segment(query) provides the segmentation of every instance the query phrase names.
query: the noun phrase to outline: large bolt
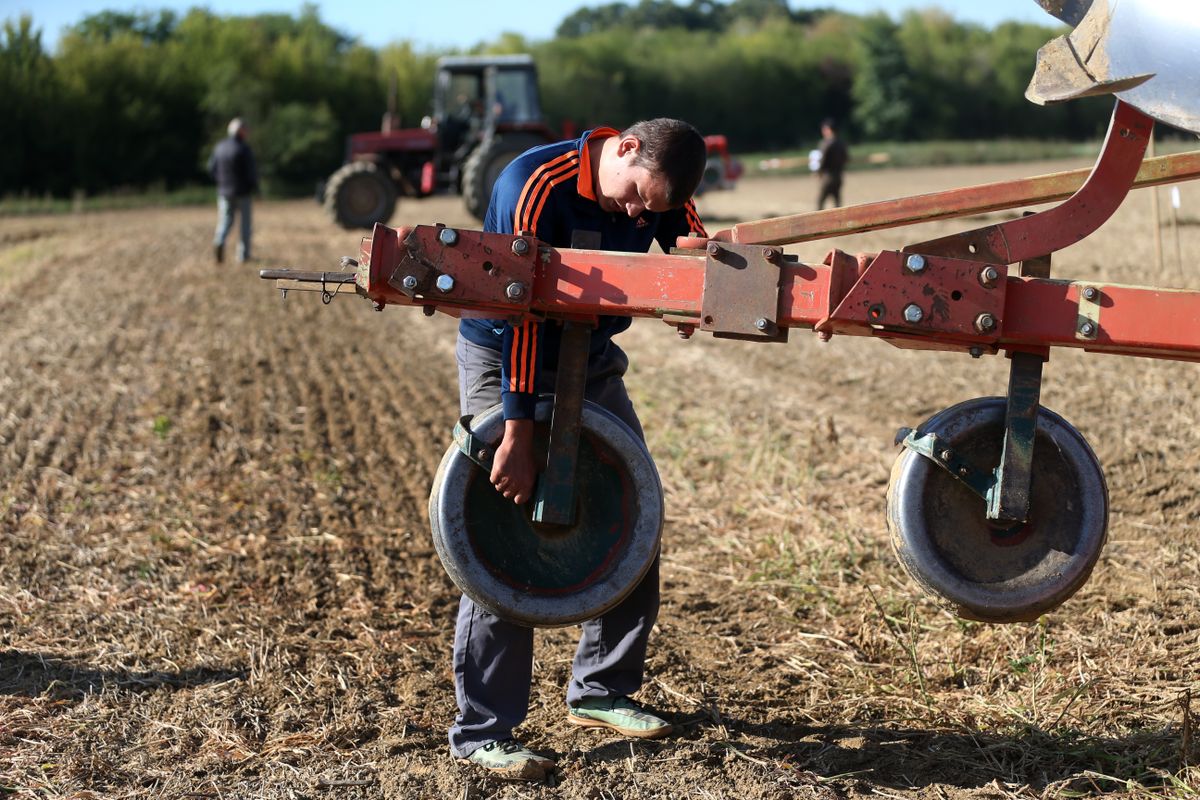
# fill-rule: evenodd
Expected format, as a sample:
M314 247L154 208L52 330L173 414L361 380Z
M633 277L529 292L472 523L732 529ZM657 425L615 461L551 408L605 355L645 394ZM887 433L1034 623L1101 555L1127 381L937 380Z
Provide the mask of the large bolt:
M923 312L921 308L915 304L910 304L905 307L903 313L904 319L911 324L918 324L923 318Z
M907 257L905 264L906 268L914 274L922 272L926 267L926 262L922 255L912 254Z
M975 327L979 332L984 333L991 331L996 327L996 319L992 314L984 312L978 315L975 321Z
M1079 331L1081 335L1091 337L1095 332L1095 327L1093 323L1089 321L1085 321L1079 325Z
M526 255L529 250L529 244L527 240L523 239L515 239L512 244L512 251L515 255L522 256Z
M992 266L987 266L980 272L980 280L983 285L990 286L998 280L999 276L998 270Z
M769 323L767 319L763 318L758 318L755 322L755 326L757 330L762 331L767 330Z
M525 288L522 283L514 281L508 284L505 289L505 294L508 299L515 301L520 299L525 294Z
M438 290L443 293L447 293L453 290L455 283L453 277L447 274L440 274L436 280L435 285Z
M408 275L403 278L402 285L404 289L412 291L417 287L418 281L416 277L412 275Z
M981 357L983 353L983 349L978 346L971 346L968 351L970 355L973 359L977 359Z
M707 254L715 257L721 254L722 249L719 243L711 241L707 245L706 250Z
M773 263L779 258L780 253L776 248L766 247L762 251L762 257L768 262Z
M1099 294L1098 290L1094 287L1088 286L1083 291L1083 295L1086 300L1091 301L1095 301Z
M442 228L438 234L438 238L441 243L446 246L455 246L458 241L458 234L456 230L452 228Z

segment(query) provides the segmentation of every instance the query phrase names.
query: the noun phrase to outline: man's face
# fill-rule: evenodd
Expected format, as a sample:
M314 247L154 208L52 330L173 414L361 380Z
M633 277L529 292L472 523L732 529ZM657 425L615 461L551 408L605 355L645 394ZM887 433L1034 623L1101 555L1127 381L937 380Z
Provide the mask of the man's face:
M647 210L656 212L669 210L672 206L667 202L668 188L665 178L644 166L633 164L640 149L640 142L634 137L626 137L616 142L612 150L602 156L598 172L597 200L602 209L610 213L623 213L634 219Z

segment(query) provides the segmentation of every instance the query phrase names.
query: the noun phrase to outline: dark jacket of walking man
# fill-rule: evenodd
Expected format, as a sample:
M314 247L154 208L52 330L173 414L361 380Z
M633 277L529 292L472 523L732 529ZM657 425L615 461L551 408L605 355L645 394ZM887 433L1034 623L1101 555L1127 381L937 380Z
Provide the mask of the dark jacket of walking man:
M849 159L848 149L837 133L835 120L826 119L821 123L822 140L819 146L820 161L818 169L819 191L817 210L822 210L827 198L832 200L834 208L842 206L841 193L844 169Z
M706 235L691 199L707 163L705 141L689 123L667 118L642 121L621 132L607 127L587 131L578 139L534 148L513 161L498 177L484 222L485 231L500 233L526 232L560 249L590 238L586 248L645 253L656 240L668 252L680 235ZM539 780L555 767L554 761L527 749L513 738L513 730L527 715L533 664L533 629L502 620L462 596L454 638L453 668L459 712L449 734L453 754L509 779ZM504 319L465 319L460 325L457 347L462 414L475 414L502 402L505 427L489 480L500 494L518 504L530 499L537 473L532 447L536 395L553 391L552 377L563 326L556 321L526 320L514 326ZM659 567L657 557L641 583L619 604L599 618L584 622L566 693L568 724L602 728L639 739L669 735L673 726L629 699L642 685L646 648L659 606ZM630 318L602 316L591 335L585 398L606 408L640 437L642 430L622 379L629 361L611 337L629 327Z
M258 188L258 176L254 155L246 140L248 128L240 118L235 118L227 125L228 136L216 146L208 162L208 169L217 186L218 219L213 243L215 260L219 263L223 261L225 243L232 227L235 213L240 217L240 241L237 255L238 261L243 262L251 259L252 195Z

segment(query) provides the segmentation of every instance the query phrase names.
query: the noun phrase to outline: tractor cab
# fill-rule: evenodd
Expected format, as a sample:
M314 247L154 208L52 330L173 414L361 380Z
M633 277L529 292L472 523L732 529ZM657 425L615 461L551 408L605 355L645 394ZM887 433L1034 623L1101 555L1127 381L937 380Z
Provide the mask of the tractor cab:
M469 155L480 143L498 133L527 130L536 132L543 141L551 138L543 120L533 59L527 55L445 57L438 62L431 127L437 133L439 148L437 163L440 184L460 186L464 167Z

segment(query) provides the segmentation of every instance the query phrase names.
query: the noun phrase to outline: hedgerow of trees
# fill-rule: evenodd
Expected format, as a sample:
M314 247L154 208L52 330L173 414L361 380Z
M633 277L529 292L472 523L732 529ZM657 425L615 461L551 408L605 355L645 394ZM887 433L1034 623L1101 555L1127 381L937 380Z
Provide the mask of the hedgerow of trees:
M562 21L553 40L535 42L504 32L473 52L531 52L539 64L544 106L552 123L624 125L641 117L666 115L689 119L705 132L725 132L736 151L808 147L814 140L819 119L831 115L844 121L850 137L877 140L1014 137L1077 138L1097 136L1108 119L1108 103L1075 103L1040 109L1022 98L1037 49L1061 29L1009 22L992 29L956 21L936 10L907 13L897 22L882 14L861 17L821 9L792 10L785 0L694 0L686 6L663 0L582 8ZM71 27L52 53L28 17L6 20L0 33L0 149L0 194L96 192L125 187L176 187L203 181L206 156L233 115L248 120L264 176L273 190L306 189L341 163L347 133L377 128L392 84L403 125L415 126L430 107L437 52L417 50L406 41L374 50L323 23L314 5L295 15L220 16L198 7L181 16L170 11L93 14Z

